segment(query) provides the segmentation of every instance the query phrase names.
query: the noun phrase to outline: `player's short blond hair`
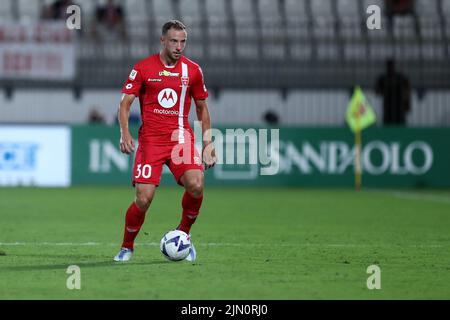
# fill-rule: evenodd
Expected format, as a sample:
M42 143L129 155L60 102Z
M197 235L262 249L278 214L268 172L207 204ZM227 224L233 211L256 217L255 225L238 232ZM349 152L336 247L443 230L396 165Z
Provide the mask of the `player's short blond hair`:
M169 20L171 21L167 21L162 27L162 36L165 36L170 29L173 28L177 30L186 30L186 26L181 22L178 20Z

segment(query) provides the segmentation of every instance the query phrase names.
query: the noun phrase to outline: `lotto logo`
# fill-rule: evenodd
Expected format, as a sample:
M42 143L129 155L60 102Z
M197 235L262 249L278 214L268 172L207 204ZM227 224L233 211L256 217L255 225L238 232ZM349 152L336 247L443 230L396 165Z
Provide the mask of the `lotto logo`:
M169 88L164 88L166 89L161 90L158 95L158 101L161 106L166 109L171 108L176 104L178 99L177 94L174 90Z

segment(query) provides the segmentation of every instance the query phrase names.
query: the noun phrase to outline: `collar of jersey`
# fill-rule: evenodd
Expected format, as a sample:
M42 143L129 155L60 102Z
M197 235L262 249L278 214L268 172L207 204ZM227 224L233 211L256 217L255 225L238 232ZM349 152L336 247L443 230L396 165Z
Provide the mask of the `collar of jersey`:
M166 66L162 61L160 57L160 53L157 54L157 59L163 68L173 69L177 67L179 62L183 57L179 57L181 58L176 62L176 64L172 66Z

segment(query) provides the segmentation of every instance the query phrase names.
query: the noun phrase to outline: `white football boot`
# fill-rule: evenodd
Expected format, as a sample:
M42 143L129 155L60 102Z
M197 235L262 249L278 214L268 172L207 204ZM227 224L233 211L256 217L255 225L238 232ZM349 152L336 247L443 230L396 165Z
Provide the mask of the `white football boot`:
M121 249L118 254L114 257L114 261L121 262L129 261L131 258L133 254L133 250L128 248L121 248Z
M194 246L191 240L191 245L190 250L188 256L184 259L187 261L194 262L196 259L196 251Z

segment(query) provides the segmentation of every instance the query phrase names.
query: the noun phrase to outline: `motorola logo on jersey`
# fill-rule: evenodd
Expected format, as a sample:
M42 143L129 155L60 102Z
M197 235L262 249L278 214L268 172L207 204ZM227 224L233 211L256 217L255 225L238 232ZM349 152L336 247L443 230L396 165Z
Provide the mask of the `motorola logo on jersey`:
M164 88L166 89L161 90L158 95L158 101L160 105L164 108L171 108L176 104L178 99L177 94L174 90L169 88Z

